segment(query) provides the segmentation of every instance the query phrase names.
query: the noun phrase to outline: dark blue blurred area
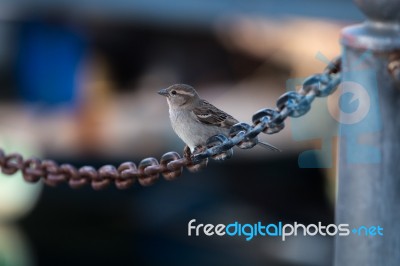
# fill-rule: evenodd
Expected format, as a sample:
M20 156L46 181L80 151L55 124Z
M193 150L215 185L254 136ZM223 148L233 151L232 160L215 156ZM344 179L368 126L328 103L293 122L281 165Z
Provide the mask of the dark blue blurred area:
M37 102L49 104L74 103L77 97L78 88L77 77L78 69L82 63L87 48L87 44L82 34L75 28L60 24L36 21L22 24L18 41L17 71L16 73L22 98L28 102Z

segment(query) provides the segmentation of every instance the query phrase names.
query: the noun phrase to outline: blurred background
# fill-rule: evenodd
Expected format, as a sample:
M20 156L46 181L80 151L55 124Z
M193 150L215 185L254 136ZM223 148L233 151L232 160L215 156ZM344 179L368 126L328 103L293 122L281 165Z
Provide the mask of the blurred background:
M155 92L174 83L186 83L194 86L202 97L244 122L251 122L252 114L262 108L273 107L279 95L301 84L301 80L323 69L329 60L340 54L339 34L342 27L364 20L350 0L329 1L325 0L254 0L250 1L218 0L209 1L183 0L162 1L158 0L78 0L61 1L39 0L1 0L0 5L0 147L9 153L17 151L26 155L53 159L60 163L68 162L77 166L90 165L117 164L129 160L137 163L144 157L159 157L170 149L181 153L184 145L174 133L169 123L166 100ZM247 243L244 238L218 237L187 237L187 223L194 218L199 223L264 222L333 223L335 176L335 122L326 118L326 102L318 99L308 117L286 122L286 129L277 135L260 137L283 150L279 155L259 148L243 151L236 149L233 159L222 163L211 162L205 170L196 174L186 172L175 182L161 180L151 187L134 186L122 192L112 187L98 193L89 188L74 190L64 185L55 188L26 184L18 174L12 177L0 176L0 265L206 265L332 265L333 237L293 237L284 242L274 237L256 238ZM299 167L301 153L310 161L309 168Z

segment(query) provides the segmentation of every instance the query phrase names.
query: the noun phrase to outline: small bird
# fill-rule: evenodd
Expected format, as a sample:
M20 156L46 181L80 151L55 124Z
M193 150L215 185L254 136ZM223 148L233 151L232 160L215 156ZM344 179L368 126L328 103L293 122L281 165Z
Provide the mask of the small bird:
M186 146L184 152L185 156L190 156L195 150L204 148L208 139L215 135L222 134L229 137L229 129L235 124L240 122L235 118L214 106L204 99L201 99L196 91L192 86L184 84L176 84L157 92L159 94L166 97L169 107L169 115L172 127L177 135L185 142ZM257 143L273 151L280 151L279 149L267 143L259 142Z

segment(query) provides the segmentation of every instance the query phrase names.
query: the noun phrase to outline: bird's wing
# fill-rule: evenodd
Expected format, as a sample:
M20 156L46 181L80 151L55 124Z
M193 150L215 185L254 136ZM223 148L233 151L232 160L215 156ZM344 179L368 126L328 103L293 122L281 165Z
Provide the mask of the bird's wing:
M235 124L239 122L238 121L230 115L219 109L205 100L200 100L200 102L199 106L193 109L193 112L198 120L198 121L202 123L229 129L230 128Z

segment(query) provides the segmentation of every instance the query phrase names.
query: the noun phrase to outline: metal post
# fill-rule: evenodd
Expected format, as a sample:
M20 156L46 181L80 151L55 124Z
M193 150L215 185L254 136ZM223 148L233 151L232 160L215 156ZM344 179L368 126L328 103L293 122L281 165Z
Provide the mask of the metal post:
M343 48L343 79L341 109L346 102L345 93L354 94L347 98L349 109L341 111L343 120L340 126L340 149L337 204L336 209L336 224L350 224L350 236L336 236L335 266L377 265L396 266L400 265L400 116L400 0L354 0L368 18L363 24L348 27L343 30L341 40ZM378 226L382 228L383 237L378 234ZM373 226L372 231L366 231Z

